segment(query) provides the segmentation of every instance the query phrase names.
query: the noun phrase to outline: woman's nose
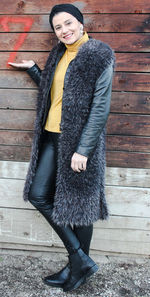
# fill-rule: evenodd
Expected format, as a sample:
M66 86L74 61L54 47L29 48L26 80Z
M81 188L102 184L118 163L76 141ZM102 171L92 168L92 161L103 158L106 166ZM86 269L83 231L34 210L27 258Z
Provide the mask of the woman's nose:
M64 35L67 31L67 27L66 26L62 26L62 32Z

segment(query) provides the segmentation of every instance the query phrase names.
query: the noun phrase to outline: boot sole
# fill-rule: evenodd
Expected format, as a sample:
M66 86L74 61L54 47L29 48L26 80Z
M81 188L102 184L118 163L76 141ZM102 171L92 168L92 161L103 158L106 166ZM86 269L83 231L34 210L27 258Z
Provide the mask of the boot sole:
M45 284L51 287L63 288L64 283L62 284L49 283L47 282L43 279L44 284Z
M81 278L80 279L77 283L73 284L75 285L71 287L72 288L66 289L64 288L63 290L64 292L71 291L78 288L80 285L86 282L86 278L90 277L91 276L98 271L99 268L96 264L90 268L85 275Z

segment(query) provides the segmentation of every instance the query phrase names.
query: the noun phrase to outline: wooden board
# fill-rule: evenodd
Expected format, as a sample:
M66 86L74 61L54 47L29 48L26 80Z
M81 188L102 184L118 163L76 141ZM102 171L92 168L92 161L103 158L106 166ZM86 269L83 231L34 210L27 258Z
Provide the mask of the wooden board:
M8 160L21 161L19 162L25 161L29 161L30 157L31 149L30 147L16 146L10 146L4 145L0 145L0 160Z
M114 92L116 91L112 92L111 108L111 112L116 113L127 113L146 114L150 114L150 93L146 92ZM3 109L35 109L36 106L37 90L25 89L11 89L11 91L8 89L0 89L0 108Z
M1 71L1 77L0 84L0 88L6 88L11 89L10 93L12 90L13 89L25 88L36 89L37 91L37 86L25 71L21 70L23 71L17 70L11 71L7 70L9 71Z
M113 186L106 186L106 196L109 207L110 214L114 216L119 215L124 216L141 217L145 217L150 218L150 202L149 204L150 189L146 188L142 189L142 188L127 187ZM9 208L19 208L26 209L24 208L33 209L32 204L24 202L22 196L23 196L23 192L24 180L8 179L0 179L0 186L1 190L0 195L0 207ZM133 211L134 208L134 213Z
M115 73L113 83L113 91L137 91L141 92L141 91L145 92L149 92L150 90L150 73L143 74L139 73L135 73L117 72L119 73ZM34 83L26 72L27 71L21 71L17 70L13 71L2 70L1 73L0 88L37 88L36 84Z
M129 136L107 135L106 140L106 149L109 151L113 151L142 152L150 152L150 139L149 137L145 137ZM33 132L31 131L16 131L4 130L0 130L0 145L4 145L9 146L7 145L13 146L11 145L24 146L31 146L33 136Z
M52 230L49 226L48 224L38 212L34 210L28 210L30 211L15 209L0 209L1 225L1 231L0 242L12 242L21 243L28 244L26 243L41 245L47 242L50 245L52 245L53 237Z
M128 113L133 114L131 113L142 114L150 114L150 93L134 92L114 92L116 91L112 92L111 108L111 112L114 113Z
M44 66L46 62L47 58L49 54L49 52L31 52L33 51L27 52L22 52L20 51L16 54L14 62L20 63L23 60L34 60L38 65L41 69L44 69ZM12 67L7 64L9 58L12 52L0 52L0 61L1 59L0 69L3 70L9 69L9 71L15 71L15 68Z
M146 153L140 152L139 153L135 152L114 151L107 151L106 154L106 160L107 166L111 167L115 167L136 168L150 168L150 153ZM20 162L25 161L29 161L30 157L31 150L30 147L16 146L4 146L0 145L0 159L6 161L18 161Z
M63 247L62 243L58 237L52 230L46 221L38 212L33 210L7 209L0 209L1 223L1 232L0 239L1 243L11 243L29 245L45 246L49 247L52 245L57 247ZM107 226L99 228L94 228L94 232L92 240L91 248L95 250L99 250L107 252L117 252L135 254L148 255L150 246L150 235L148 230L139 230L137 225L136 229L126 229L120 228L119 221L118 219L118 224L113 228L107 228ZM140 227L140 218L137 222ZM103 226L106 224L103 222ZM126 222L128 219L126 217ZM29 250L31 248L28 246ZM113 217L112 222L113 224ZM130 217L129 220L130 223Z
M106 139L107 139L106 143L106 147L108 151L118 151L135 152L145 152L150 153L150 137L146 137L128 136L108 135Z
M136 188L132 187L132 188L127 187L111 186L107 186L106 189L106 195L111 216L112 215L116 215L120 216L120 215L124 216L128 216L135 217L133 216L140 217L145 217L149 218L149 223L150 221L150 199L149 201L150 193L150 189L148 188L144 188L144 189L136 187Z
M138 73L131 73L121 72L119 73L115 73L114 77L113 86L113 90L116 91L143 91L150 92L150 74L148 73L144 74Z
M24 162L0 161L0 178L13 179L25 179L26 173L27 175L27 170L29 165L28 162Z
M138 72L150 72L149 66L150 54L148 53L116 53L116 66L115 71L119 71ZM43 69L47 59L49 53L47 52L18 52L16 56L15 61L19 63L21 61L24 59L27 60L33 60L38 64L41 69ZM3 70L9 69L11 71L15 70L14 69L14 68L7 65L7 62L9 58L10 54L10 52L1 52L0 55L1 64L0 65L0 69Z
M29 131L16 131L4 130L0 130L0 144L3 145L10 145L27 146L31 146L33 136L33 132Z
M0 110L0 129L7 129L28 130L32 130L33 128L34 121L35 115L35 111L25 110Z
M107 166L112 167L117 167L134 168L150 168L150 153L141 153L129 152L111 151L107 151L106 156L106 162Z
M149 115L145 115L121 114L110 114L108 119L107 126L107 133L113 135L111 134L122 135L131 135L136 136L134 135L145 136L150 136L150 117Z
M86 13L84 16L84 27L86 31L91 32L146 32L150 32L149 14L122 14L120 18L120 14L91 14ZM18 15L12 16L14 15L7 15L9 16L4 15L0 16L0 32L24 32L22 31L29 32L52 32L49 22L49 16L44 14L40 15L34 14L22 15ZM32 25L31 28L27 29L27 25L30 21Z
M148 33L134 33L130 34L126 33L90 33L89 35L97 39L107 43L116 51L119 52L149 52L150 50L150 34ZM55 35L52 33L37 33L28 33L24 41L21 46L18 50L21 51L50 51L51 49L57 42ZM1 37L0 50L3 51L10 51L14 50L15 45L18 44L18 39L19 41L21 37L21 33L1 33Z
M150 53L116 53L116 66L115 71L120 71L137 72L150 72L150 66L149 68L150 60Z
M147 187L149 188L150 173L150 169L146 169L140 168L139 169L133 168L126 168L110 167L106 167L106 185L121 186L135 187L139 187L143 188ZM8 163L9 168L10 168L10 164ZM6 169L7 167L7 162L6 165Z
M145 0L139 1L135 0L131 2L130 0L124 0L124 2L122 6L122 1L118 0L115 0L115 2L110 2L109 0L101 1L103 0L96 1L98 0L85 0L87 1L75 2L75 5L83 12L94 13L149 13L150 11L150 7L149 3ZM5 5L6 1L5 0L1 0L0 5L0 13L7 14L16 14L21 13L28 14L32 13L33 14L48 14L51 9L56 3L54 0L39 0L37 6L37 1L33 0L29 2L27 1L9 0L9 5ZM62 2L62 0L57 0L57 4L63 3ZM67 4L68 3L72 3L72 1L68 0Z
M11 92L10 89L0 89L0 108L3 109L17 109L15 110L22 109L20 110L25 109L31 110L36 108L36 102L37 94L37 90L23 89L11 89Z
M131 231L124 231L121 229L116 232L112 232L112 230L109 232L104 233L107 230L98 229L99 232L95 232L93 235L93 240L91 244L91 248L96 249L97 249L98 246L101 251L105 251L105 255L108 252L114 252L123 254L125 253L143 255L149 255L149 251L150 245L148 241L147 243L147 239L149 235L145 232Z
M107 133L112 135L113 134L118 135L122 134L123 135L130 135L149 136L150 134L150 116L148 115L120 114L110 114L108 119L107 128ZM21 130L33 130L33 127L35 115L35 111L31 110L0 110L0 129Z
M110 167L106 167L106 185L135 187L148 188L149 188L150 173L150 169L146 169L126 168ZM27 171L29 165L28 162L3 161L0 161L0 178L7 179L11 179L24 180L26 175Z
M99 228L110 229L118 228L126 230L127 229L137 230L138 227L138 230L147 230L149 231L150 222L149 219L140 217L121 216L114 216L110 215L109 219L105 221L98 220L94 225L95 231Z

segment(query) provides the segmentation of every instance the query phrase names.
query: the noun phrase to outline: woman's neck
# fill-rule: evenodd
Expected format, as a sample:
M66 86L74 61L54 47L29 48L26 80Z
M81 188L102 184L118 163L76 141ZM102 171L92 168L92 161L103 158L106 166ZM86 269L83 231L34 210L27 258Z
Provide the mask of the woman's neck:
M66 47L68 51L76 51L74 52L78 51L79 47L84 43L88 41L89 38L87 33L85 31L84 34L80 37L81 38L77 40L77 41L72 44L65 44Z

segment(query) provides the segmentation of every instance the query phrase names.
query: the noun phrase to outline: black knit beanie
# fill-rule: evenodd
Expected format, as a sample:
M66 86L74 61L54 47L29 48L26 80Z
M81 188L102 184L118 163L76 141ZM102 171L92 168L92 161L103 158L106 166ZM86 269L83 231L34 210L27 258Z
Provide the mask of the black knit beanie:
M62 12L66 12L74 16L77 20L83 24L84 23L83 16L83 15L77 7L71 4L58 4L60 5L55 5L52 9L50 13L49 20L49 22L53 30L54 30L54 28L52 22L54 16L58 13Z

